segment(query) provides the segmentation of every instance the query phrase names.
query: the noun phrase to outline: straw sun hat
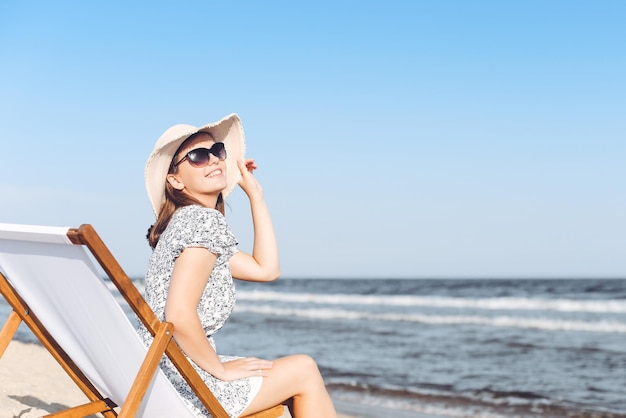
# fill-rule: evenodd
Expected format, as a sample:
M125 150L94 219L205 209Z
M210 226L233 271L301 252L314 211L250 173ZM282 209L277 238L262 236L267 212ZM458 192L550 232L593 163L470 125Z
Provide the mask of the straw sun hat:
M165 182L171 162L180 145L190 136L199 132L209 132L217 142L223 142L227 153L226 164L226 174L227 186L222 192L224 199L233 190L240 178L240 174L237 161L244 158L245 150L245 139L241 120L237 114L230 114L219 121L199 127L183 124L172 126L163 133L157 141L145 167L145 184L154 213L158 216L159 210L165 199Z

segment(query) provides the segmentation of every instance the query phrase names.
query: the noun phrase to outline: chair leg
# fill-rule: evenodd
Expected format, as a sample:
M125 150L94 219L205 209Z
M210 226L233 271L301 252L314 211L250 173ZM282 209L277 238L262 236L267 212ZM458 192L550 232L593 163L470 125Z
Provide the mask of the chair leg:
M160 324L159 329L137 374L136 378L126 399L120 410L119 418L134 417L153 378L159 366L160 361L167 346L172 340L174 327L172 323L164 322Z
M1 358L5 351L17 330L22 321L18 314L12 309L4 325L0 331L0 356Z
M46 415L42 418L80 418L93 415L101 412L104 416L110 416L109 414L113 414L112 416L116 417L117 413L113 409L116 405L108 399L96 401L64 410L57 413Z

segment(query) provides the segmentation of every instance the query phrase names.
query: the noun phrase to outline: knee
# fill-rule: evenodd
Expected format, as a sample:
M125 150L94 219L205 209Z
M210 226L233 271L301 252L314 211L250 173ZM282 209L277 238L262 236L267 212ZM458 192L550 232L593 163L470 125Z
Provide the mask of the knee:
M309 355L305 354L297 354L296 357L297 357L299 362L305 367L315 369L319 368L318 367L316 361Z
M321 376L318 366L315 360L311 356L304 354L298 354L294 356L297 363L298 369L303 373L311 377Z

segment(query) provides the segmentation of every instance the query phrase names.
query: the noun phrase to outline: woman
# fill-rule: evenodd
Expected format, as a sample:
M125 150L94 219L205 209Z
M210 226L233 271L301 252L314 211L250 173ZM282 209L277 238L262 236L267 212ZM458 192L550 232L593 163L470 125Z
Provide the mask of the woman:
M279 277L279 262L276 238L261 186L251 173L257 167L253 159L242 160L246 145L239 116L232 114L217 122L199 128L188 125L177 125L164 132L157 142L145 168L146 186L157 220L148 233L148 240L153 250L145 280L145 299L159 318L173 323L175 340L231 417L251 414L287 401L293 417L337 417L316 363L307 355L294 355L270 361L253 357L238 357L218 356L212 335L222 327L232 312L235 300L234 278L250 281L272 281ZM224 199L238 183L250 200L254 229L254 247L251 255L241 252L224 218ZM164 360L161 366L167 376L198 416L209 416L206 410L169 360ZM142 326L139 333L148 345L153 339Z

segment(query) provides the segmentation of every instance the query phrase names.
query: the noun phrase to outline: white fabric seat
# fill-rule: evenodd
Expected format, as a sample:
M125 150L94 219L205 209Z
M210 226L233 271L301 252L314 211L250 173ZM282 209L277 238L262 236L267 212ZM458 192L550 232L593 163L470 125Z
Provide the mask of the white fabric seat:
M74 245L67 236L69 228L42 227L0 224L0 270L23 299L31 308L46 329L103 395L119 405L123 404L147 352L132 324L96 269L83 245ZM178 393L159 369L145 395L137 416L154 417L194 417Z

